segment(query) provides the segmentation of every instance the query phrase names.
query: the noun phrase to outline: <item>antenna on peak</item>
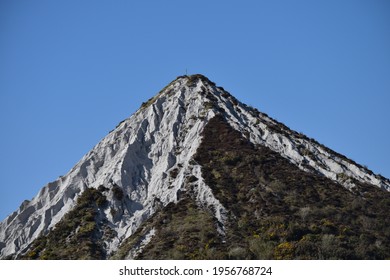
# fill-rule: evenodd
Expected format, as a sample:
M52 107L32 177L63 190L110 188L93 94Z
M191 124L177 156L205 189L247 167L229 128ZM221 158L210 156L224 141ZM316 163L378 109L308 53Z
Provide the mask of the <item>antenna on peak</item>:
M185 75L188 76L187 69L186 67L186 69L185 73L186 71Z

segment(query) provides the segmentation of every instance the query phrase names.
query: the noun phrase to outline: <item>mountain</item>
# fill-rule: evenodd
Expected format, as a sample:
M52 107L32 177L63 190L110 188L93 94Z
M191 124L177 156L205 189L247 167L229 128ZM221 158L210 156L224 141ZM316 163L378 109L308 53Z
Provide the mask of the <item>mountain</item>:
M152 98L145 102L135 114L123 121L77 163L67 174L48 184L30 201L25 200L17 210L0 223L0 257L4 259L285 259L390 259L390 180L375 174L363 166L274 120L263 113L240 102L225 90L201 75L179 76Z

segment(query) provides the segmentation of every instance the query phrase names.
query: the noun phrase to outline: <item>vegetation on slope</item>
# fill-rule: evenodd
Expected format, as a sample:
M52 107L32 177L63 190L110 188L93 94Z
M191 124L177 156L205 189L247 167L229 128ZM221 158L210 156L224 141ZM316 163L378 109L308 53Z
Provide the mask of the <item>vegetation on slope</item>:
M133 235L123 242L121 247L113 257L115 259L123 259L128 258L129 252L140 245L145 235L153 229L155 229L155 234L150 241L139 253L132 256L138 259L207 259L224 258L220 254L221 238L218 234L216 228L216 222L209 211L198 206L192 198L187 197L177 203L170 203L163 209L155 214L136 231Z
M356 183L358 187L352 192L324 176L311 174L302 171L280 155L265 147L253 145L227 124L222 116L217 116L208 123L203 133L203 139L195 157L196 162L202 165L202 171L206 182L212 189L214 194L229 211L229 220L226 226L226 236L221 236L217 231L217 223L209 210L200 208L189 194L177 204L172 203L153 216L139 228L137 232L125 241L114 257L118 259L129 258L129 251L139 248L146 235L154 228L155 233L150 242L132 257L139 259L386 259L390 258L390 221L388 217L390 206L390 194L374 186Z
M201 165L204 180L211 188L215 196L229 212L225 235L218 234L218 224L211 211L198 205L191 193L182 193L179 203L171 203L157 212L143 224L134 234L124 241L112 259L123 259L131 257L138 259L390 259L390 220L388 216L390 208L390 193L373 186L356 182L357 187L353 191L349 191L337 183L322 176L304 172L284 158L266 147L253 145L238 132L228 125L222 116L217 116L208 122L203 132L203 137L193 162ZM22 259L105 259L104 241L115 236L101 216L107 204L104 192L109 190L103 187L98 189L88 189L79 197L76 207L71 211L47 234L34 241ZM115 199L122 200L123 194L119 188L111 188ZM196 180L189 178L187 183L196 184Z
M209 122L203 133L203 140L194 159L203 166L203 175L207 184L211 187L215 195L230 212L230 219L227 232L228 255L243 259L390 259L390 220L388 216L390 208L390 194L374 186L357 183L358 187L352 193L333 181L322 176L305 173L278 154L263 146L255 146L228 125L220 115Z
M103 259L106 257L104 252L104 238L110 237L113 233L108 227L103 226L99 227L99 212L103 210L107 203L105 195L99 190L88 188L81 195L78 199L75 208L65 215L61 221L46 235L42 235L33 242L26 254L20 258L25 259Z

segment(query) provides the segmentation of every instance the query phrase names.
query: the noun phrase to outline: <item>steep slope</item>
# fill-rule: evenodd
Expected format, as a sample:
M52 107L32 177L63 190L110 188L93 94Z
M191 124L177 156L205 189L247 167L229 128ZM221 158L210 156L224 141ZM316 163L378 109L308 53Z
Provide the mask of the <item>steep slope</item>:
M124 121L87 154L80 161L69 173L44 187L35 198L22 204L20 208L4 220L0 225L0 248L2 257L24 253L33 240L52 229L75 205L78 197L88 188L96 189L101 186L110 190L107 194L108 204L99 220L104 220L117 235L104 243L108 254L115 250L122 239L132 234L144 220L154 213L155 209L170 202L176 202L186 176L192 174L200 178L200 167L189 166L189 162L200 141L199 134L208 119L214 115L213 111L206 109L204 105L208 100L200 91L204 81L183 77L174 81L153 98L143 104L135 114ZM214 199L211 191L204 183L196 190L201 202L213 208L217 217L222 221L223 209L218 201ZM120 200L114 198L114 188L121 188L124 197Z
M194 198L189 191L188 196L177 204L172 204L156 214L133 235L124 242L114 257L120 259L126 258L147 259L314 259L386 259L390 257L390 220L387 213L390 208L390 193L373 186L357 182L353 192L320 174L308 174L277 153L261 145L254 145L228 124L222 115L218 115L209 121L202 133L202 141L193 160L202 166L202 173L205 181L211 188L215 196L228 211L223 235L216 235L217 221L213 221L207 214L207 210L200 207L194 207ZM147 236L149 232L153 232L153 236ZM149 242L144 242L146 235Z
M192 239L171 240L170 248L182 247L182 252L168 251L164 258L225 258L240 254L230 252L232 244L244 236L233 236L230 232L238 227L237 221L251 219L252 206L263 202L273 206L267 210L258 206L252 214L258 217L265 213L269 216L278 209L291 209L283 215L295 215L299 203L306 203L307 197L301 197L299 202L282 206L275 202L275 196L284 201L285 192L257 193L247 210L242 204L247 204L242 190L269 188L281 180L278 176L286 176L281 170L287 170L292 179L302 177L304 181L295 183L293 192L299 192L299 184L305 185L304 190L309 193L320 192L307 209L317 209L323 201L337 201L339 196L345 198L345 204L358 197L365 201L372 195L372 204L384 196L383 205L388 210L387 197L390 186L389 180L375 174L343 156L334 152L313 140L291 130L260 112L241 103L222 88L218 87L201 74L177 78L158 94L143 104L135 114L121 123L83 158L69 173L44 187L36 197L23 203L20 208L0 223L0 242L1 258L68 258L55 252L64 249L55 244L65 244L71 258L107 258L113 255L118 258L157 258L158 248L153 248L156 243L167 249L166 242L178 224L188 232L199 232L200 238L194 235ZM249 168L240 169L240 176L234 169L242 160L247 150L251 153L267 155L249 163L243 163L255 168L249 176L257 178L254 182L243 182L233 176L249 177L244 171ZM220 147L228 150L220 150L218 154L208 155L208 151L214 152L219 147L210 145L210 140L224 132L225 137L219 139ZM203 230L181 220L185 216L189 219L204 219ZM242 148L243 155L235 154L224 143L238 141L235 150ZM388 226L388 221L376 207L369 211ZM82 253L72 246L72 240L85 240ZM263 219L248 227L246 234L265 223ZM267 172L255 166L266 167L265 162L273 162L274 166ZM188 240L194 249L186 252L184 246ZM260 257L252 252L241 257L249 258ZM289 182L281 181L279 188L286 188ZM306 189L308 185L320 185L319 189ZM347 256L359 258L360 254L348 252ZM229 132L217 130L226 125ZM378 243L386 243L383 239L376 236ZM162 224L171 226L165 229L157 226ZM169 235L165 239L161 236L164 232ZM63 232L62 237L58 239L58 232ZM149 242L158 238L161 242Z
M390 257L390 219L388 215L390 204L390 193L361 182L356 182L352 192L337 183L319 174L307 174L277 153L262 145L254 145L231 128L222 117L217 116L210 121L203 133L204 138L194 158L203 166L202 171L206 182L212 189L215 196L225 206L229 205L229 220L225 239L229 245L227 252L228 256L235 252L239 258L305 259L386 259Z

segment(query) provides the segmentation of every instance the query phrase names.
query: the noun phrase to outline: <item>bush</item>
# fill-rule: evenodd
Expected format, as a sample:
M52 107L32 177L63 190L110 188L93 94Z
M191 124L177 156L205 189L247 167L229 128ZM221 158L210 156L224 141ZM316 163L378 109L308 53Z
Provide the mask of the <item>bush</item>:
M255 237L250 239L249 244L249 249L253 254L256 260L257 259L261 260L272 259L273 257L273 251L275 246L274 242L268 240L268 241L264 239L259 236L260 237Z
M240 260L247 259L248 253L246 249L242 247L235 247L231 249L230 249L228 253L229 259Z
M176 179L177 176L179 172L179 169L177 168L172 169L169 173L171 178Z
M122 200L124 197L124 193L122 189L123 188L118 187L120 186L115 185L112 190L113 192L114 198L117 200Z
M293 259L294 253L294 246L292 243L288 242L284 242L275 247L274 255L275 259L280 260L289 260Z

